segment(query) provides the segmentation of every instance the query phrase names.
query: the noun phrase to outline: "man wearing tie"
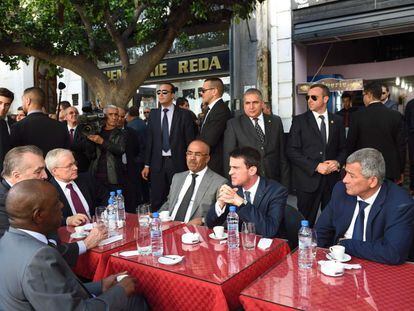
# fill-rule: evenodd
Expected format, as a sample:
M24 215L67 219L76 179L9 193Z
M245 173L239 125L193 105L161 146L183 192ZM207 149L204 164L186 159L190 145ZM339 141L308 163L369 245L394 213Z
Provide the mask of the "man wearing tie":
M174 175L168 199L161 208L160 211L168 210L172 218L177 221L183 221L189 224L198 225L204 225L204 219L210 207L217 199L220 187L228 181L207 167L210 158L209 154L210 150L209 146L204 142L200 140L194 140L188 147L186 154L186 160L189 170L184 172L178 173Z
M185 158L186 151L189 144L195 137L194 127L191 115L187 110L176 108L173 102L175 91L175 87L169 83L161 84L157 91L157 95L160 108L151 110L150 116L147 126L147 140L145 156L145 166L141 173L143 178L151 181L151 207L152 211L156 211L160 208L167 198L174 173L181 172L187 170Z
M381 153L374 148L364 148L355 152L348 157L346 163L346 175L343 180L337 183L333 191L331 200L321 215L316 225L318 246L325 248L338 243L344 246L347 254L386 264L400 264L406 261L413 240L414 230L414 201L406 190L385 179L385 162Z
M293 118L286 149L287 156L291 163L293 183L297 196L297 205L299 210L306 219L313 225L317 215L319 207L323 210L326 205L329 201L332 189L335 184L340 178L339 172L346 158L345 132L342 120L342 118L327 111L327 104L329 100L329 88L322 84L312 84L306 97L309 109L308 111Z
M14 93L6 88L0 88L0 172L3 168L3 162L5 155L10 149L10 129L9 124L7 118L7 113L14 99Z
M106 195L103 191L97 191L96 183L93 183L88 173L78 175L77 163L70 150L60 148L49 151L45 158L46 166L49 171L53 176L50 181L58 191L60 198L64 205L62 212L63 216L62 225L67 225L78 226L87 222L94 214L94 210L95 206L105 204Z
M215 204L211 206L206 218L206 225L211 228L215 226L224 224L229 210L228 206L232 205L236 206L238 215L241 222L250 222L255 223L256 233L264 237L271 238L281 234L283 225L284 213L288 192L286 188L277 182L260 176L260 154L256 149L249 147L243 147L233 150L230 154L230 169L229 173L232 186L224 185L219 189L219 196Z

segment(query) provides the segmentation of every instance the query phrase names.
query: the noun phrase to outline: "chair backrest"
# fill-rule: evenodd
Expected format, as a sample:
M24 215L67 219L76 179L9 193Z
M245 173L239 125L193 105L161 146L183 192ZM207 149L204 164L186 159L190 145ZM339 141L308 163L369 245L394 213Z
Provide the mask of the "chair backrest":
M304 218L302 214L295 208L289 205L286 205L285 210L284 222L289 246L291 250L295 249L298 245L298 232L301 226L301 222Z

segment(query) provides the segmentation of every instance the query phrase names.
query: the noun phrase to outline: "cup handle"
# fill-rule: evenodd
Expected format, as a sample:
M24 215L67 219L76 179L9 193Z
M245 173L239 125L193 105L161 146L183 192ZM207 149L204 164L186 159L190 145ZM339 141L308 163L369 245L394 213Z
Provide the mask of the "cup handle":
M329 247L330 254L331 253L333 253L333 249L332 251L333 247L332 245L331 247Z

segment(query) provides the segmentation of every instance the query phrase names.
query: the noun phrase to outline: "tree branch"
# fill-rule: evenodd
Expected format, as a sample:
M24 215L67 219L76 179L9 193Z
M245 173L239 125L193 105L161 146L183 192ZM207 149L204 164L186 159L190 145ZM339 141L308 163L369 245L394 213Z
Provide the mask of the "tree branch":
M95 50L95 42L93 36L92 24L91 23L87 17L83 6L77 3L73 3L73 5L78 13L86 30L87 35L89 44L89 48L93 51Z
M140 6L139 3L137 0L135 2L135 6L134 15L131 22L125 31L123 32L122 37L124 40L128 39L131 34L133 33L136 28L136 23L137 23L140 16L146 7L146 6L142 4Z

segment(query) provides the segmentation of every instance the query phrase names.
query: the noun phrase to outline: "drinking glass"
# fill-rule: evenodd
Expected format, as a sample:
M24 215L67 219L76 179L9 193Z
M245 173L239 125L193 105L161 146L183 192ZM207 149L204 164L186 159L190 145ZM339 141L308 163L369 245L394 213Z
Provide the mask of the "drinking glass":
M150 224L151 219L150 214L150 204L140 204L142 205L138 205L137 209L138 225L141 226L149 226Z
M317 248L317 237L316 230L312 229L312 240L311 244L312 250L312 254L314 259L316 258Z
M243 223L241 232L242 244L244 250L251 250L255 249L256 244L256 240L255 227L254 223Z
M134 228L134 236L136 241L137 249L139 255L150 255L151 253L151 249L150 229L149 225L147 226L139 226Z
M105 226L107 225L106 220L107 222L106 207L104 206L97 206L95 210L94 222L96 222L96 226Z

